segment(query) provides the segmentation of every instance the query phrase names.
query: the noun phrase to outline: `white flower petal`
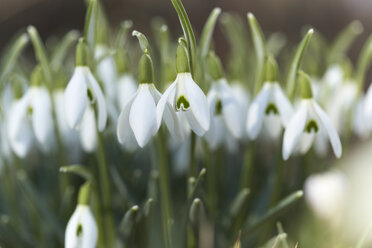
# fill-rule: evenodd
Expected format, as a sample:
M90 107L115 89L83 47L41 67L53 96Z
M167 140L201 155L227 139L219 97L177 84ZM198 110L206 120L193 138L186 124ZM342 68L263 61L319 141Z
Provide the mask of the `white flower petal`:
M136 142L134 135L129 122L129 116L132 105L133 102L137 95L136 93L135 95L133 95L119 115L117 126L117 133L118 139L121 144L130 144L130 146L135 146Z
M275 104L277 108L283 124L285 128L286 124L287 125L293 114L293 110L292 106L290 102L284 93L279 85L280 84L275 83L274 86L273 96L274 98Z
M314 141L315 137L315 133L313 132L303 132L302 137L301 135L300 148L300 153L303 154L307 153L311 147Z
M80 138L82 146L85 152L90 153L96 150L97 140L97 133L95 117L94 111L90 105L87 109L81 122L80 129Z
M363 113L366 124L365 124L368 128L370 131L372 128L372 84L371 84L368 89L364 99L364 110L363 108L364 113Z
M185 79L184 84L186 92L185 97L189 101L190 105L190 109L185 112L187 119L193 131L199 136L203 136L209 128L210 122L210 117L208 103L207 99L205 95L198 85L194 82L190 73L185 73Z
M87 79L85 75L83 67L76 67L72 77L69 82L67 86L64 94L65 100L64 99L65 107L66 117L68 125L72 128L76 128L80 122L82 118L86 108L88 100L87 91Z
M279 137L281 133L282 129L281 120L279 116L275 114L271 113L264 116L263 127L264 125L264 127L271 139L275 139Z
M125 74L119 78L118 83L118 100L120 109L123 109L132 96L136 93L138 87L136 82L132 76L128 74Z
M76 209L70 219L67 225L65 233L65 248L74 248L78 247L83 248L95 248L97 244L98 236L98 229L93 215L89 207L89 206L78 205Z
M91 88L92 92L96 98L98 110L98 130L101 131L105 128L107 119L107 113L106 102L102 91L98 83L94 77L89 69L87 67L85 72L88 79L89 85Z
M284 160L287 160L295 148L299 143L301 137L304 131L305 125L306 125L307 115L307 102L303 102L298 110L293 116L287 126L284 133L282 154Z
M242 110L240 105L232 91L230 87L225 80L220 81L220 87L222 107L222 112L224 120L228 129L234 137L238 139L243 137L244 129L245 125L244 115L242 115L243 110Z
M169 100L168 99L173 91L175 90L177 79L176 80L176 81L170 85L161 97L158 103L157 104L156 114L157 116L157 129L159 129L162 121L164 112ZM173 111L175 111L174 109Z
M33 93L32 100L32 110L33 108L32 117L32 122L35 135L39 143L47 150L52 139L53 131L53 121L51 101L49 94L46 88L35 88Z
M20 100L14 102L9 113L9 119L7 124L9 142L12 149L19 157L24 158L27 154L31 147L33 139L33 135L31 127L29 122L27 119L27 113L31 96L28 91Z
M129 122L137 141L139 146L143 147L147 144L150 139L156 132L156 107L155 102L149 90L149 86L145 84L146 85L140 85L138 94L132 104L129 116Z
M267 106L271 90L271 86L267 84L265 84L262 89L258 94L256 98L253 101L249 109L247 119L247 130L248 134L251 139L256 139L262 127L263 120Z
M336 157L340 158L342 154L342 147L340 139L338 134L331 121L327 115L314 100L313 104L315 111L319 118L319 120L322 124L326 131L330 140L330 142Z

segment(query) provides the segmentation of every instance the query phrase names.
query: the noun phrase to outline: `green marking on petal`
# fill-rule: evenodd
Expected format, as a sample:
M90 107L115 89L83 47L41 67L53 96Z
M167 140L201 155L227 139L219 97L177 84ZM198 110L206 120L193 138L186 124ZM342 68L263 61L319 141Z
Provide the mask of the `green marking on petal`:
M309 133L314 132L314 133L318 132L319 128L318 125L315 120L310 120L305 127L305 131Z
M176 111L182 110L183 111L189 110L190 106L190 104L188 100L187 100L185 96L182 95L178 97L176 104Z
M81 236L83 232L83 228L81 223L79 223L77 229L76 228L76 233L77 237L80 237Z
M277 115L278 113L277 107L276 107L274 103L269 103L265 111L266 115L272 114Z
M217 115L221 115L222 113L222 103L220 99L218 99L215 106L215 113L213 114Z
M94 104L95 100L95 98L91 90L88 88L87 91L87 95L89 99L89 101L92 103L90 104Z

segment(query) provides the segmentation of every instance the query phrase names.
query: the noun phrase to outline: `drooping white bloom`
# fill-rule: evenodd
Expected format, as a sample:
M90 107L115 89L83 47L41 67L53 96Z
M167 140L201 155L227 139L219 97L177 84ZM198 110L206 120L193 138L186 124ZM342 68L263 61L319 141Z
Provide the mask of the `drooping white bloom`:
M78 205L70 219L67 225L65 233L65 248L95 248L97 243L98 237L98 230L96 222L92 213L89 206L85 205Z
M343 173L339 171L330 171L325 173L313 175L306 179L305 186L305 197L306 201L317 216L325 220L333 222L338 221L341 213L344 206L347 187L347 181Z
M105 127L107 118L107 112L105 100L104 96L100 87L98 83L87 66L77 66L74 71L73 75L68 84L65 91L65 108L67 120L68 125L72 128L77 128L81 121L89 103L89 101L92 104L97 103L98 125L98 130L102 132Z
M51 143L53 135L53 122L51 100L48 92L45 87L31 86L22 98L14 102L11 108L11 111L9 115L8 129L9 133L9 141L14 152L20 157L25 157L31 147L34 135L41 146L41 148L47 150Z
M253 101L250 107L248 112L247 123L247 128L248 134L251 139L256 139L263 127L264 126L270 135L274 138L278 137L280 134L282 126L286 127L289 121L293 114L293 109L288 99L282 90L279 84L275 82L265 82L261 90Z
M98 62L97 67L97 74L100 80L102 81L104 90L108 99L115 101L117 95L116 91L117 91L116 85L117 75L117 69L116 67L114 58L107 47L103 45L97 45L95 49L95 60Z
M79 143L79 135L78 130L72 129L67 125L65 106L64 99L65 101L64 94L64 89L56 89L53 93L53 97L55 106L55 110L57 123L59 130L61 139L67 151L66 155L73 161L77 161L81 151L81 147Z
M120 113L117 128L117 135L120 143L124 144L126 146L132 147L137 144L141 147L143 147L149 142L150 138L156 134L158 130L157 124L156 105L159 102L161 95L152 83L150 84L143 83L140 84L136 94L131 98ZM166 103L168 105L166 108L166 114L168 118L165 119L166 124L170 132L180 138L181 134L177 117L173 112L172 114L170 105Z
M210 127L205 136L211 148L214 149L225 143L229 147L233 150L236 145L236 140L244 137L245 125L245 114L246 110L234 93L233 89L228 84L225 78L222 78L212 85L207 97L210 109L211 122Z
M315 136L327 136L329 139L335 155L338 159L342 153L342 148L339 136L330 119L313 98L303 98L298 109L289 122L285 130L283 142L283 149L282 153L284 160L287 160L292 153L297 149L300 149L301 153L305 153L309 150L313 143L315 138L319 139L323 138Z
M349 118L347 118L353 111L356 106L357 102L357 84L352 81L347 81L334 90L333 96L328 97L328 101L326 105L326 111L328 114L337 131L340 133L344 130L345 126L349 124L348 122Z
M121 110L124 108L126 104L136 92L138 87L136 82L133 77L129 74L124 74L119 78L118 83L118 87L117 94L118 104Z
M178 73L176 79L164 93L157 106L157 125L159 129L163 116L166 123L169 118L169 114L166 113L167 105L170 103L172 109L171 113L177 112L182 115L182 119L186 121L192 130L199 136L203 136L209 128L210 122L210 117L207 99L203 92L193 79L191 73L188 72Z

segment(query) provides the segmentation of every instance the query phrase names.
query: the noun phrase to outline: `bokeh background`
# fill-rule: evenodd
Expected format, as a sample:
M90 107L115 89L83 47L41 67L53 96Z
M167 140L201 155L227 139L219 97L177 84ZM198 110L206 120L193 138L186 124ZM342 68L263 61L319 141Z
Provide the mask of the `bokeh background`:
M267 33L281 31L286 35L289 41L297 42L300 38L302 26L310 24L331 41L340 30L352 20L357 19L361 21L365 28L365 32L355 43L350 51L351 58L355 60L362 43L372 31L372 0L367 0L184 0L184 4L189 14L192 23L197 32L201 30L203 24L211 10L216 6L221 7L223 11L233 11L244 17L248 11L253 12ZM37 27L43 37L63 33L71 28L82 29L84 21L85 11L84 0L0 0L0 50L15 33L31 24ZM163 16L168 23L175 36L181 34L180 28L176 14L172 7L170 0L101 0L107 12L110 23L115 27L124 19L130 19L134 21L134 28L150 34L150 20L156 16ZM223 57L223 50L229 49L224 39L218 39L217 48ZM221 34L217 28L217 37Z

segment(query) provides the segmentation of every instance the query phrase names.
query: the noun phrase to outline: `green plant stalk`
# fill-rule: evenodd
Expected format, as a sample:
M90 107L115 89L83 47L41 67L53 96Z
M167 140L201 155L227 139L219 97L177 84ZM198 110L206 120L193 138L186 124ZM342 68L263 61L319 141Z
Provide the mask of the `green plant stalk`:
M103 203L102 206L102 215L104 230L104 234L106 245L105 247L114 247L115 239L115 233L114 222L112 212L112 204L111 197L110 182L107 162L104 147L102 135L97 128L97 142L98 146L97 157L100 186L100 190Z
M254 145L253 140L252 144L247 145L244 155L244 158L243 163L241 176L240 189L249 188L250 188L251 180L251 176L253 168L254 150Z
M189 19L185 9L181 1L179 0L171 0L174 7L177 13L182 26L185 37L188 44L188 49L190 60L190 66L192 75L194 76L196 61L196 41L194 33Z
M158 153L159 180L160 186L161 204L163 224L164 240L166 248L172 248L172 226L171 228L172 222L172 213L170 187L169 168L167 160L167 154L165 149L165 142L162 130L160 130L156 139L156 146Z
M313 29L310 29L302 40L298 47L292 60L290 68L287 77L287 83L286 87L287 87L286 91L287 95L290 100L293 100L296 88L296 79L297 73L300 67L303 56L306 49L314 32Z
M211 215L213 219L217 218L217 208L216 210L217 204L216 181L216 175L215 166L213 166L213 164L211 160L212 156L210 151L206 142L204 142L204 150L205 160L204 162L207 170L206 181L206 187L207 192L206 196L207 206Z

